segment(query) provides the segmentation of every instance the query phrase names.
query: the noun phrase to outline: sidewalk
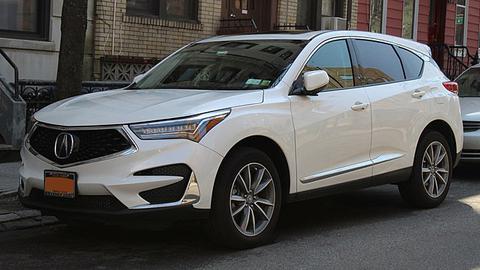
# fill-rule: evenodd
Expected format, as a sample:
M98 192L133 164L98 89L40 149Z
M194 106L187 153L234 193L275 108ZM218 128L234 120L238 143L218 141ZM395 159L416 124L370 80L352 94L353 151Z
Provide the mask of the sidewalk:
M54 217L41 215L40 211L26 208L21 205L17 198L16 193L18 186L18 169L21 163L18 162L14 163L0 163L0 232L5 231L15 230L47 225L56 223L59 221Z
M0 198L6 195L6 194L10 194L16 191L18 187L18 169L20 166L20 162L16 162L14 163L0 163Z

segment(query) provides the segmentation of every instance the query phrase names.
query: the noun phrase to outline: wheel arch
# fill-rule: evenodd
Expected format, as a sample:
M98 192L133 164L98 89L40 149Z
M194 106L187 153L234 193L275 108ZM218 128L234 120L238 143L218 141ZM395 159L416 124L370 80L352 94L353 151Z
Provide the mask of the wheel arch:
M231 147L225 156L217 172L217 176L218 175L226 161L232 155L239 149L243 147L249 147L257 149L267 154L272 160L280 176L282 187L282 193L283 203L286 202L287 198L289 194L291 183L289 166L286 155L279 145L272 139L265 136L255 135L244 138ZM216 186L217 181L215 181ZM214 188L215 191L215 185Z
M428 130L433 130L438 132L445 136L451 150L454 159L457 152L457 144L454 131L446 121L438 119L437 120L431 121L423 130L420 136L417 141L417 146L420 140Z

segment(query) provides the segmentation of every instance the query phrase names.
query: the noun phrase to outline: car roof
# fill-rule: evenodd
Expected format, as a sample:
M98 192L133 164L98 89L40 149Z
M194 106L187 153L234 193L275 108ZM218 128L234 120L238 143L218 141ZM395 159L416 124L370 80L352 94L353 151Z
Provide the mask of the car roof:
M324 36L328 38L339 36L346 37L368 38L404 46L419 52L427 56L431 56L431 50L427 45L419 43L415 41L394 36L376 33L362 31L344 30L338 30L334 31L303 31L281 32L259 33L255 33L232 35L224 35L211 37L198 41L198 43L230 41L262 40L303 40L308 41L320 36Z
M310 40L315 37L319 35L329 31L292 31L290 32L286 31L284 32L266 32L254 33L231 35L225 35L215 36L201 40L200 43L206 42L227 41L250 40Z

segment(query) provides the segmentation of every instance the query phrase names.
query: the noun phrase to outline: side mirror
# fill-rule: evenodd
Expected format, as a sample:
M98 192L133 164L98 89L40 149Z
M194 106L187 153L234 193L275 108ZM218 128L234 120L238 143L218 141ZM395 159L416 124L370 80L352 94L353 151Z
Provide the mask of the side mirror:
M323 87L329 83L329 76L326 71L322 70L316 70L314 71L310 71L306 72L303 74L304 84L305 91L310 92L318 92L317 90L322 87Z
M140 74L134 77L133 82L134 83L136 83L142 79L145 75L144 73L142 74Z

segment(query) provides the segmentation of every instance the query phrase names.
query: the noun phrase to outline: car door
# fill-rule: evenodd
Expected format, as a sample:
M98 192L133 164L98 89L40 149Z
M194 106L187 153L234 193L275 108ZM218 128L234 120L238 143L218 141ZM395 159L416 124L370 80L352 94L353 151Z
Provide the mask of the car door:
M428 104L424 102L430 89L426 83L419 78L423 64L423 60L408 50L396 47L390 44L369 40L355 39L353 42L358 61L360 76L359 83L363 85L371 103L372 117L372 137L371 158L374 163L373 174L378 175L388 172L392 172L412 166L413 156L416 146L416 135L421 131L419 126L426 122L423 118L428 117ZM410 59L403 66L400 56Z
M322 44L312 55L305 66L302 72L321 69L329 73L330 81L318 94L313 96L291 95L291 107L295 130L298 185L297 189L299 192L347 182L358 179L370 177L372 173L371 162L369 155L371 140L371 114L368 97L363 89L355 87L352 59L347 40L341 39Z

